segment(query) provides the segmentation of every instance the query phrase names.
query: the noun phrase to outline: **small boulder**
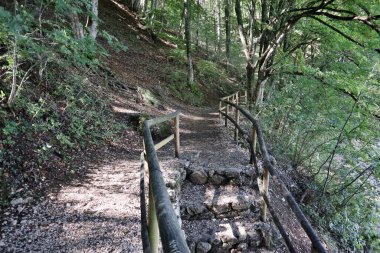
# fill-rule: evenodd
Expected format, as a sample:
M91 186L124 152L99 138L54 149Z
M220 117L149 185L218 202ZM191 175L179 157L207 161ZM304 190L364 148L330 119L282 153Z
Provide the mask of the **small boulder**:
M207 176L206 172L202 169L198 169L192 172L189 179L192 183L200 185L206 184L208 179Z
M219 238L220 238L224 245L225 244L232 245L237 243L238 241L238 240L235 236L233 232L233 230L230 224L221 224L220 227L224 228L224 231L218 232L217 234Z
M210 251L212 246L210 246L212 245L206 242L200 242L197 244L196 251L198 253L206 253Z
M216 185L220 185L224 183L225 179L224 177L218 174L213 174L213 175L210 179L210 183Z

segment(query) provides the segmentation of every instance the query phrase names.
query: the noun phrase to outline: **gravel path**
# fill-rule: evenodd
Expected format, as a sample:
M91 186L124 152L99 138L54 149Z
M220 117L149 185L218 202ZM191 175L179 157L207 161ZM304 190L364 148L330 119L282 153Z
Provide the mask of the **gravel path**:
M85 178L61 187L57 192L52 192L37 200L24 198L6 210L2 218L0 252L141 252L140 233L139 178L139 151L130 152L124 151L124 159L120 159L121 153L116 150L108 149L104 151L103 163L87 164L89 172Z

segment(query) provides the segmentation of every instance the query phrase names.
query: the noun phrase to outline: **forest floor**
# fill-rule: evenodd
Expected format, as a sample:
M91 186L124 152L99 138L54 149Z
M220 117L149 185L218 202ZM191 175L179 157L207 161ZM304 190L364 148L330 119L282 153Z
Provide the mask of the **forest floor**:
M10 206L2 211L0 223L0 252L143 252L140 237L140 202L139 198L140 156L142 149L142 139L136 128L129 128L120 134L117 140L95 150L90 149L77 155L76 166L82 171L78 177L69 180L51 178L50 187L40 196L23 196L12 199ZM170 98L163 97L162 88L166 83L166 74L161 71L166 68L174 68L175 64L169 61L165 54L165 50L173 46L169 43L152 41L147 32L139 23L134 15L116 1L100 1L99 5L103 28L125 38L130 49L125 53L117 53L108 48L111 54L105 61L114 74L128 86L145 88L157 94L160 89L160 108L140 99L138 92L128 96L120 90L112 90L107 95L111 100L113 109L120 123L127 122L129 116L137 113L158 116L179 109L183 115L181 123L183 147L188 159L196 159L198 163L208 163L207 155L204 160L193 155L213 151L216 157L224 156L221 152L227 148L222 142L215 142L216 138L231 143L231 138L218 121L215 102L217 98L215 94L210 96L208 108L197 108L185 105ZM308 240L294 222L294 217L285 217L287 226L294 228L292 236L297 242L297 247L302 253L309 249ZM274 196L275 201L279 204L280 211L284 213L281 196ZM173 160L164 158L163 164L170 164ZM247 156L240 161L230 161L235 162L247 163ZM125 27L120 29L120 23Z

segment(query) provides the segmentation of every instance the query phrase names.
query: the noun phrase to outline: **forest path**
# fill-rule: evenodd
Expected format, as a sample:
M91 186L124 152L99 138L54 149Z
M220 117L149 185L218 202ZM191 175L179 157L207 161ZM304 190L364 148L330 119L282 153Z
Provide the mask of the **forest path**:
M142 252L140 232L140 201L139 197L140 159L142 148L141 137L131 130L122 133L119 140L92 152L83 157L78 169L84 170L83 176L71 182L61 184L39 199L21 199L18 204L14 202L4 213L1 223L0 252ZM222 252L233 249L237 252L285 252L277 231L271 223L263 223L259 221L259 199L253 165L248 164L249 151L238 146L220 120L214 108L189 108L181 108L180 127L181 147L179 160L173 158L174 148L172 144L158 152L161 168L164 172L184 164L187 176L182 185L179 202L183 228L187 236L189 245L193 251L197 247L205 247L205 242ZM271 250L265 250L270 240ZM270 238L265 238L265 234L270 234ZM210 242L214 237L214 245Z

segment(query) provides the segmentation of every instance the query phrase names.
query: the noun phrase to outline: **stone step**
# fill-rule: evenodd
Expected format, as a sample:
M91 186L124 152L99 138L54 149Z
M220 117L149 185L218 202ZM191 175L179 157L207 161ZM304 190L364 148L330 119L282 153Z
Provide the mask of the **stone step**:
M201 253L210 252L222 253L233 252L286 252L286 250L282 243L281 236L274 227L267 223L260 222L258 217L253 216L251 217L228 219L196 220L183 220L183 228L187 237L187 242L190 248L191 252Z
M225 185L218 186L212 185L197 185L190 183L192 182L185 181L182 189L180 205L182 219L207 219L232 217L249 216L252 212L256 214L259 210L259 206L258 202L259 198L255 190L247 186Z
M192 183L200 185L210 183L208 184L219 185L229 184L242 185L250 185L254 184L256 180L255 171L253 165L237 165L234 167L230 167L226 168L215 164L210 164L203 166L196 165L191 163L186 169L186 176Z

